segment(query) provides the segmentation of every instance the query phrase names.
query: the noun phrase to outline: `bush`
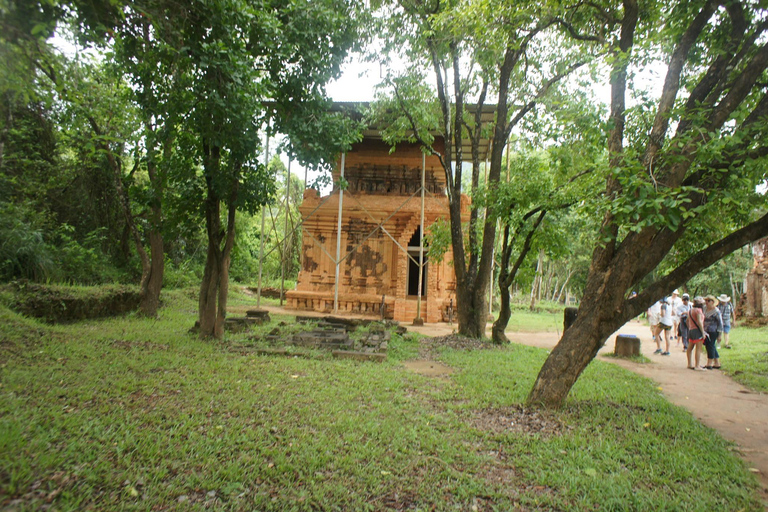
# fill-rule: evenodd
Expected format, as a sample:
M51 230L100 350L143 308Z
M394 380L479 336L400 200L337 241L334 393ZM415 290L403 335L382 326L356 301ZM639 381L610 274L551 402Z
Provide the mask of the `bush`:
M52 257L52 248L45 242L42 217L23 204L17 205L6 203L0 203L0 278L4 281L21 278L39 281L47 279L53 272L54 265Z

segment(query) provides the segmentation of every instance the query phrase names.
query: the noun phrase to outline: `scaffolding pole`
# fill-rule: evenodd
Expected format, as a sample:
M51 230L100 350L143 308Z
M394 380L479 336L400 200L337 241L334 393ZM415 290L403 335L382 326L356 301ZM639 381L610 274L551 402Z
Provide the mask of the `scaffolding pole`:
M423 325L424 321L421 316L421 312L423 289L424 252L424 221L425 199L425 153L422 152L421 192L420 232L419 251L419 256L418 261L419 265L418 286L417 306L416 317L413 322L414 325Z
M281 253L281 281L280 302L280 306L283 306L285 288L284 285L285 280L286 252L288 237L288 220L289 198L290 187L291 165L292 160L289 155L286 177L285 209L284 214L284 223L283 246Z
M338 304L339 286L340 274L341 252L341 236L342 222L343 200L343 183L345 171L345 153L342 153L341 158L341 164L339 186L339 202L338 211L337 234L336 259L335 264L334 300L334 314L338 314Z
M265 229L265 209L263 204L261 210L261 221L260 244L260 252L258 270L257 304L258 309L260 306L261 295L262 289L262 274L263 270L264 248L265 239L264 235ZM266 134L265 157L265 165L268 169L269 161L269 133L268 130Z

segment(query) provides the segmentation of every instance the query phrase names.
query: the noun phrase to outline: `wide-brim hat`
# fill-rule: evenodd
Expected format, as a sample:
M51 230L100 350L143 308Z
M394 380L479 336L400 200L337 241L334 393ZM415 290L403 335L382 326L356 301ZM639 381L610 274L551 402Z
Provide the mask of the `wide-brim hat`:
M714 306L717 306L719 303L718 299L712 295L709 295L704 298L705 300L706 301L711 300L714 302Z
M725 294L721 294L717 299L721 302L728 302L730 299L730 297Z
M678 289L675 289L672 293L672 295L679 295L679 293Z

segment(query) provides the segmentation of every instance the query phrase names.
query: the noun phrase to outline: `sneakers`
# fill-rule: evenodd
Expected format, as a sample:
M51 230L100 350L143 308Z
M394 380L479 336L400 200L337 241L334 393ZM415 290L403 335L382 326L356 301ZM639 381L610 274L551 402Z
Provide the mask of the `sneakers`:
M661 355L664 356L669 356L670 354L670 352L666 351L667 352L662 352Z
M654 351L654 354L662 354L662 350L660 349L656 349L658 350Z

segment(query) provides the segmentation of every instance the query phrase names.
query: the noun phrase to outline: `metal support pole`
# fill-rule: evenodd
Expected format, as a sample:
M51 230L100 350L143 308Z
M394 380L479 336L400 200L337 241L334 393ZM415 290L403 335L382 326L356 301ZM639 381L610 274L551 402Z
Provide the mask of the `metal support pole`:
M421 310L423 290L424 251L424 221L425 199L425 153L422 153L421 193L421 207L420 230L419 256L418 260L419 266L418 287L417 306L416 318L414 320L414 325L423 325L424 322L421 316Z
M339 286L340 274L341 252L341 235L342 223L343 201L343 193L342 182L344 178L345 170L345 153L342 153L341 158L340 180L339 187L339 201L338 212L337 235L336 259L334 291L334 314L338 314L338 304Z
M260 243L260 252L258 268L257 306L258 309L260 305L262 287L263 260L264 258L265 230L265 209L263 204L261 210L261 220ZM267 135L265 148L265 166L269 166L269 134L267 131Z
M492 303L494 280L493 270L494 264L494 258L495 244L496 240L494 238L494 245L492 249L491 256L491 266L489 286L489 301L488 305L489 309L489 317L493 316L492 315ZM485 177L485 183L486 191L490 191L489 181L488 183L489 168L487 156L484 163ZM486 206L485 215L487 221L489 210Z
M280 302L280 306L283 306L285 288L284 290L286 258L286 252L288 237L288 219L289 197L290 188L291 166L292 160L289 155L289 159L287 168L286 183L284 219L283 248L281 252L281 281Z

